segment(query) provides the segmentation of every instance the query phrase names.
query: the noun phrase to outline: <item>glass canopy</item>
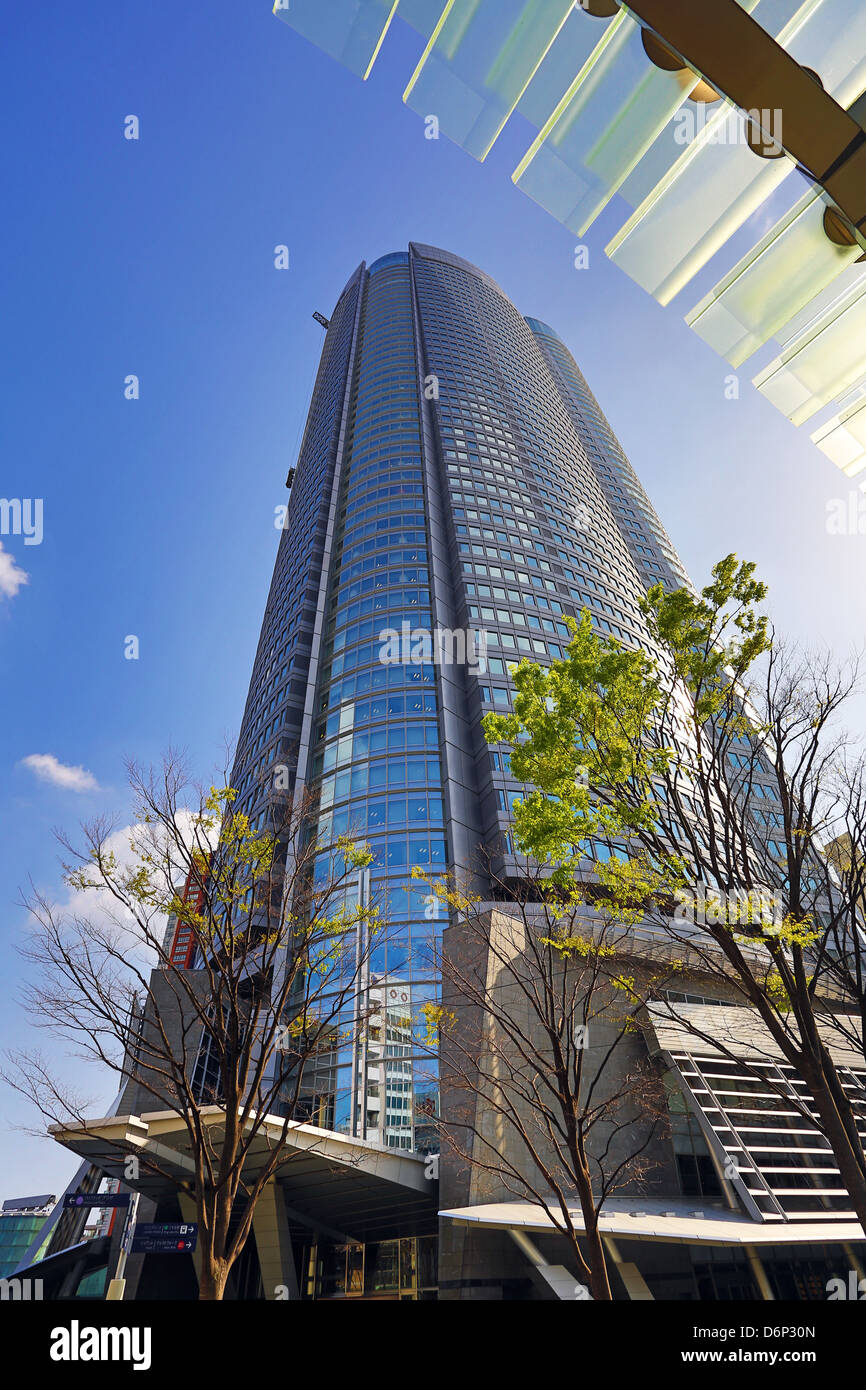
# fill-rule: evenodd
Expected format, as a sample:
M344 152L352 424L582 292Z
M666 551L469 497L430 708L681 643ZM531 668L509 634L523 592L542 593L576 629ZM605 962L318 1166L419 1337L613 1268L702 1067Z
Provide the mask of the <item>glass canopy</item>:
M780 355L752 380L763 394L798 426L857 383L866 372L866 277L862 277L810 323L800 336L787 346Z
M515 183L579 236L586 231L679 107L700 83L698 75L687 69L665 70L651 63L642 40L643 28L624 10L620 11L567 88L512 176Z
M519 187L579 237L605 209L621 211L620 225L605 248L612 261L665 305L737 236L737 264L719 265L715 286L685 315L694 332L736 367L775 338L780 356L754 379L761 392L798 424L854 387L866 370L866 328L859 246L811 177L805 194L797 186L805 170L781 194L782 206L798 199L767 229L768 203L798 166L782 148L781 112L743 113L687 65L623 3L610 0L301 0L276 0L273 11L287 24L366 80L394 21L401 20L419 33L418 59L403 96L407 104L481 161L515 113L531 126L531 139L511 178ZM866 86L866 0L738 0L739 5L846 109L859 115ZM862 402L838 414L816 441L829 457L848 458L862 431Z
M275 0L273 12L299 33L361 77L368 77L398 7L399 0L331 0L326 4L319 0Z
M839 245L830 240L825 230L826 201L816 192L811 190L754 247L686 316L686 320L704 340L735 367L783 330L784 326L862 254L859 245Z
M479 160L485 159L573 8L573 0L537 0L531 5L522 0L448 0L403 96L406 103L422 116L435 113L441 130Z
M811 435L811 439L834 464L850 477L859 476L866 468L866 381L856 388L848 405ZM861 482L860 487L866 490L866 482Z

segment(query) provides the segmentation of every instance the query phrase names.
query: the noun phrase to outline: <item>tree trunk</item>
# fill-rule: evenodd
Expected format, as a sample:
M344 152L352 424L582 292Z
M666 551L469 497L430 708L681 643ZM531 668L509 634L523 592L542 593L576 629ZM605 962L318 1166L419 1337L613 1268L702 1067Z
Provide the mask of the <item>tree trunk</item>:
M576 1128L570 1142L573 1170L584 1222L585 1238L590 1276L590 1293L594 1300L611 1301L611 1294L607 1270L606 1253L598 1230L598 1215L586 1153L584 1135Z
M199 1284L199 1301L221 1301L224 1297L229 1268L225 1261L214 1257L208 1258L203 1255L201 1274Z
M199 1205L199 1228L206 1238L200 1243L201 1257L201 1273L199 1281L199 1301L221 1301L224 1297L227 1280L233 1261L227 1258L228 1237L234 1193L224 1184L216 1193L209 1191L205 1193Z
M820 1121L820 1127L829 1144L858 1220L866 1234L866 1180L862 1160L862 1148L859 1154L854 1148L850 1135L831 1091L819 1069L804 1068L804 1072L810 1072L804 1078L809 1086Z
M586 1238L588 1260L591 1272L590 1281L590 1292L594 1300L601 1301L611 1301L612 1297L607 1270L607 1264L606 1255L597 1224L587 1225Z

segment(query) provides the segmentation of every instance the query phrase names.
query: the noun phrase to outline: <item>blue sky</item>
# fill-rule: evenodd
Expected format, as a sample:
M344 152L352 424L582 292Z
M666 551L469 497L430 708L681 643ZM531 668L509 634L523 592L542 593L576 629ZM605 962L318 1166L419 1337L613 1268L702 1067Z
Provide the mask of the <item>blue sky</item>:
M0 1046L53 1048L15 1001L23 966L13 949L26 927L16 900L28 877L52 895L61 893L53 830L106 810L128 824L123 759L156 760L169 743L187 750L192 766L206 778L239 724L278 537L273 521L298 444L323 335L311 312L328 313L354 266L417 239L449 248L490 271L522 311L552 323L571 347L694 578L701 583L712 560L732 550L758 562L778 626L798 640L847 652L865 633L864 537L826 534L827 500L847 495L848 481L741 378L740 400L725 399L726 366L686 328L681 315L716 278L710 272L664 311L606 261L602 249L617 221L603 217L587 238L589 270L573 268L574 237L512 186L509 175L529 140L517 121L482 167L446 140L425 140L423 122L399 101L421 41L397 24L365 85L271 16L269 0L113 5L45 0L6 19L4 186L6 197L3 496L44 499L44 538L39 546L3 535L4 554L29 577L14 594L0 595L0 643L5 701L0 740ZM58 1146L14 1127L39 1122L22 1100L0 1095L0 1197L62 1188L75 1166ZM91 773L91 790L59 786L22 760L43 754ZM105 1105L114 1096L110 1079L88 1070L81 1084ZM139 116L140 140L123 139L124 117ZM273 268L277 244L290 247L290 270ZM124 399L124 378L140 377L140 399ZM140 659L124 660L124 638L138 636ZM60 1058L70 1076L81 1066Z

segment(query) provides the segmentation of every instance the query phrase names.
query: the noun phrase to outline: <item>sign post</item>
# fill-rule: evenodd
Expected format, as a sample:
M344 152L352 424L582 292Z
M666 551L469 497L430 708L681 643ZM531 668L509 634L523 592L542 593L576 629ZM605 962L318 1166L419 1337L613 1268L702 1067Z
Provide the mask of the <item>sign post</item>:
M131 1243L131 1239L134 1229L139 1200L139 1194L135 1191L130 1202L127 1193L128 1208L114 1277L110 1280L106 1294L106 1301L123 1301L125 1286L125 1266Z

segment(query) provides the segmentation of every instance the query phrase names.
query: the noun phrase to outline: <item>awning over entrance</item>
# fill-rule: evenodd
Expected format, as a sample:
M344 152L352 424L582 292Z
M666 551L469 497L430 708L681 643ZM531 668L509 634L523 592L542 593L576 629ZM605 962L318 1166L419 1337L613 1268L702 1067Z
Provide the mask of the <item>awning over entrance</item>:
M276 1181L283 1192L290 1225L316 1229L337 1238L366 1242L435 1229L435 1186L425 1175L424 1157L386 1150L371 1143L299 1123L291 1123L282 1166L277 1170ZM169 1110L91 1120L67 1126L51 1126L52 1137L107 1175L157 1202L193 1176L190 1140L182 1118ZM285 1122L278 1116L266 1116L250 1146L244 1169L244 1178L255 1179L268 1158ZM124 1161L132 1154L158 1161L161 1173L148 1172L142 1162L139 1178L128 1178ZM202 1122L218 1128L224 1117L219 1106L202 1109Z
M622 1239L635 1239L717 1246L766 1246L864 1241L865 1237L858 1222L769 1224L753 1221L736 1212L700 1204L699 1199L639 1197L610 1198L603 1206L599 1222L602 1235ZM493 1230L521 1231L552 1235L557 1228L541 1207L529 1202L511 1201L439 1211L441 1217L461 1225ZM576 1230L585 1229L579 1203L568 1208Z

